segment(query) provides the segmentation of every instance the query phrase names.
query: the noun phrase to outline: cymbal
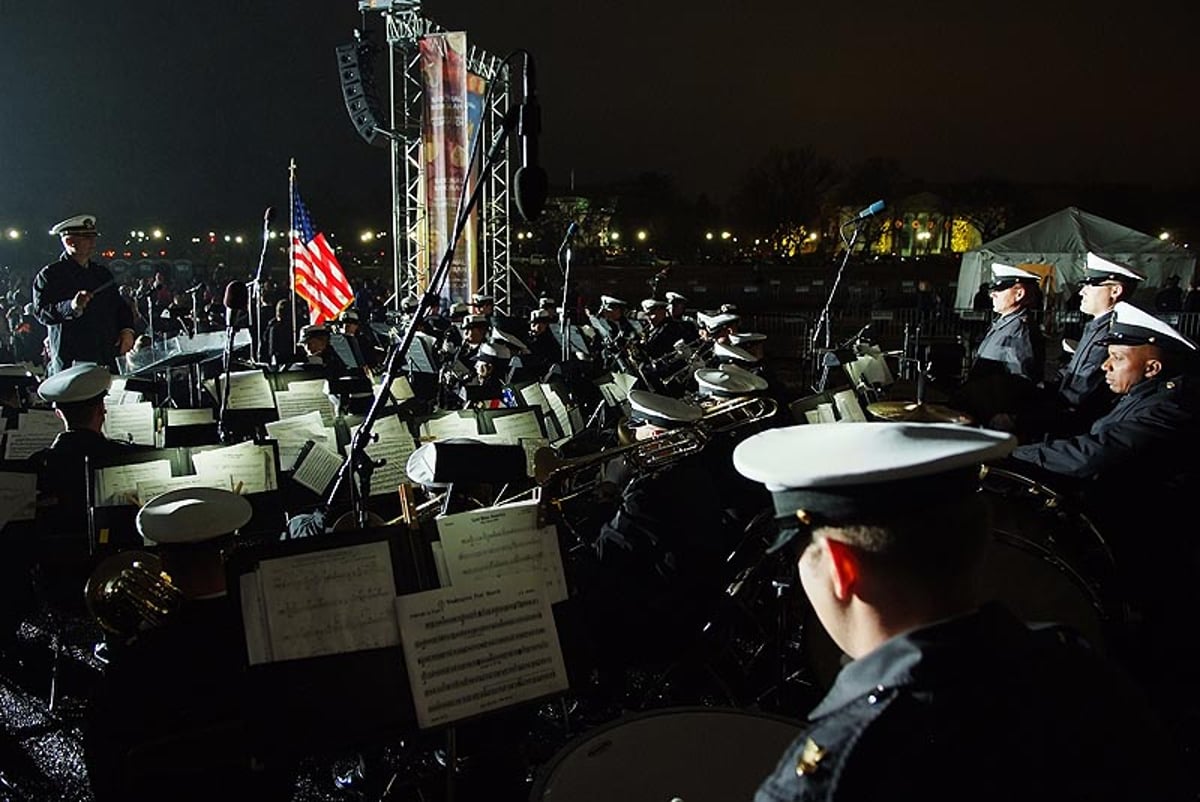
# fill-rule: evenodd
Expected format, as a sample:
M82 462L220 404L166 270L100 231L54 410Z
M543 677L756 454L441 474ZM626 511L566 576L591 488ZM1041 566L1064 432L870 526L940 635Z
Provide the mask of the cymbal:
M971 416L945 406L911 401L881 401L868 404L867 411L876 418L891 421L954 423L969 425L975 423Z

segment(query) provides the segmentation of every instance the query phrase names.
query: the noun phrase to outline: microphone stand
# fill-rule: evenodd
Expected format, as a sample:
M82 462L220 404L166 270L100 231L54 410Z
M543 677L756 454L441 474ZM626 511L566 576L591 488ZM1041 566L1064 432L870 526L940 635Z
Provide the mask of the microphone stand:
M828 377L829 369L831 365L828 356L831 340L830 323L830 313L832 302L839 286L850 255L861 231L859 224L864 218L859 218L842 225L840 232L842 239L846 246L843 258L836 274L835 279L813 332L813 336L810 345L810 353L816 354L817 347L817 339L824 330L823 346L827 356L822 359L822 365L820 377L817 384L813 389L818 393L824 392ZM855 226L853 233L848 242L845 238L845 228L851 225Z
M347 457L343 462L328 492L324 506L326 511L330 509L351 472L369 476L377 465L366 453L367 444L373 439L372 429L383 408L393 401L390 388L424 320L432 314L433 309L440 308L441 288L448 279L457 244L482 191L483 181L476 181L464 205L465 194L460 194L454 227L441 260L427 287L417 311L410 319L402 339L391 344L387 358L381 392L377 395L351 441ZM517 121L516 114L508 114L486 154L479 174L484 175L497 158L500 147L515 128ZM369 494L369 486L356 490L352 479L349 492L354 519L359 528L367 528L367 512L363 497L364 491ZM464 185L464 191L470 183L469 179ZM477 131L476 143L481 132Z
M573 254L570 242L578 226L573 220L568 227L567 232L558 253L559 264L564 276L563 283L563 289L560 322L560 334L562 363L566 363L570 356L569 327L569 313L567 305L569 291L570 271Z
M223 377L221 405L218 418L219 422L218 430L220 441L224 444L230 444L232 440L232 432L228 424L227 416L230 392L233 343L236 331L235 319L236 311L230 317L229 323L226 328L226 340L223 355Z
M268 210L268 216L264 217L262 235L262 246L259 257L255 277L251 284L252 289L250 299L254 306L253 322L254 340L254 357L256 362L261 364L268 362L263 352L262 323L261 319L262 311L261 280L269 238L269 214L271 210Z

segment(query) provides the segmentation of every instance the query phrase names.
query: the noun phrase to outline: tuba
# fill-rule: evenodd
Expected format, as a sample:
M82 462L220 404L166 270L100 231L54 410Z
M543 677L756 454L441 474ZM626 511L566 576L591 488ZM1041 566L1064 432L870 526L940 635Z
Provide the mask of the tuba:
M94 569L85 586L84 595L89 613L105 631L125 639L133 638L140 632L163 626L178 608L183 598L183 593L163 570L160 559L151 553L132 550L117 553L105 559Z

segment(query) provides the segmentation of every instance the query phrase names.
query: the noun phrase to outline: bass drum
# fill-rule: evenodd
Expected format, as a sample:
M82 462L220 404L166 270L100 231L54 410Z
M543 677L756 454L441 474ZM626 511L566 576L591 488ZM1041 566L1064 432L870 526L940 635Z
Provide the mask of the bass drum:
M666 708L626 718L589 732L568 744L538 772L529 802L667 802L676 798L690 802L725 802L737 799L750 799L801 730L801 723L789 719L722 708Z
M1126 607L1118 591L1117 569L1109 546L1092 522L1066 497L1024 475L991 467L985 469L982 486L992 514L993 539L986 558L981 584L982 599L1003 601L1019 618L1031 623L1057 622L1071 626L1101 652L1113 651L1127 621ZM801 593L804 661L817 683L827 689L848 658L838 649L821 626Z

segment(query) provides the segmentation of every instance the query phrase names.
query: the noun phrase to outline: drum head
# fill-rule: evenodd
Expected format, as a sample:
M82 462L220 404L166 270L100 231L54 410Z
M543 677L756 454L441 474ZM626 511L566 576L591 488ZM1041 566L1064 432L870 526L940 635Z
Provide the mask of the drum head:
M720 802L752 798L760 783L769 775L801 729L799 721L723 708L669 708L628 718L589 732L566 746L539 773L530 798L531 802L668 802L674 798L692 802Z

